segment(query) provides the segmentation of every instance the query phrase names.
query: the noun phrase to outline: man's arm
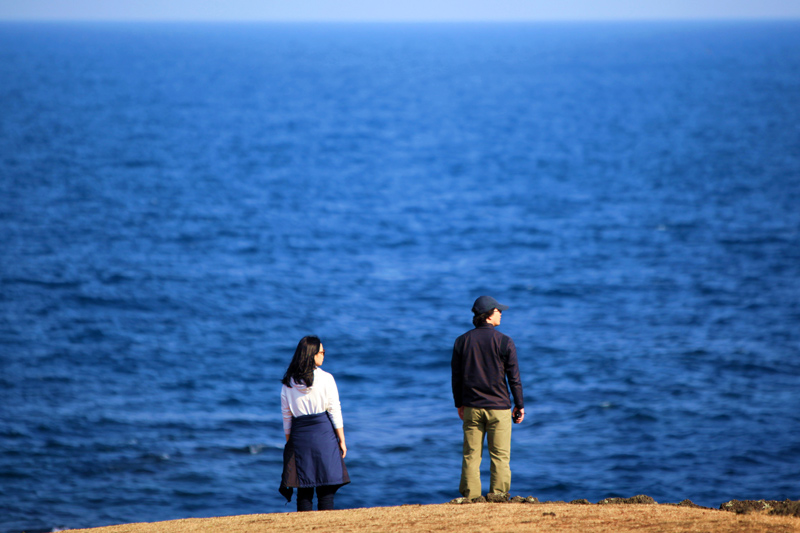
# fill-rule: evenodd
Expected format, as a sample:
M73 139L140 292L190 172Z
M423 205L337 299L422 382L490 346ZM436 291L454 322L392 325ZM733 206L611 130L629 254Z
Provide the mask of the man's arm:
M451 378L452 390L455 407L459 409L459 415L463 420L463 408L462 404L463 398L463 376L461 350L458 345L458 338L454 344L451 362Z
M514 342L509 338L507 355L505 368L506 376L514 402L515 410L515 414L521 409L524 418L524 402L522 386L517 355Z

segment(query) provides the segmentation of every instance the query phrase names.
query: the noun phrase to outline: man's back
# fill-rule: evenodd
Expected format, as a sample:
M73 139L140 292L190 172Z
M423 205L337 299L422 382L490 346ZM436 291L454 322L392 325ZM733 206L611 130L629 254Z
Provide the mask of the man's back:
M522 389L515 345L511 338L498 331L490 324L482 324L457 338L454 344L451 364L453 393L456 407L464 406L487 409L510 409L511 405L508 390L509 385L516 405L523 405Z

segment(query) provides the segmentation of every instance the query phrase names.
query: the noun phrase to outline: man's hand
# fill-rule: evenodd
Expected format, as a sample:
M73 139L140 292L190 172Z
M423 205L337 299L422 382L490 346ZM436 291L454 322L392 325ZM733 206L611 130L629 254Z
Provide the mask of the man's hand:
M521 423L524 419L525 415L524 408L517 408L515 407L513 411L513 419L514 423Z
M458 410L458 414L460 419L463 421L464 417L464 407L462 406L457 408Z

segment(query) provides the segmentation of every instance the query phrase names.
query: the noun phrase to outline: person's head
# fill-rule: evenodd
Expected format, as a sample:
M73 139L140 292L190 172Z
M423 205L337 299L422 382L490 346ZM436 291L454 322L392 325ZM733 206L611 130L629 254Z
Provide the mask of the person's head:
M473 319L473 325L476 327L488 323L494 326L498 326L501 321L502 311L507 310L509 307L498 302L490 296L480 296L474 303L472 310L474 314Z
M307 336L302 338L298 344L292 359L282 381L285 386L291 386L290 380L293 379L297 383L303 383L309 387L313 385L313 373L314 369L322 365L324 360L324 348L319 338L315 336Z
M487 312L478 315L474 315L472 320L475 327L485 324L490 324L493 326L499 326L501 322L502 312L498 308L494 308Z

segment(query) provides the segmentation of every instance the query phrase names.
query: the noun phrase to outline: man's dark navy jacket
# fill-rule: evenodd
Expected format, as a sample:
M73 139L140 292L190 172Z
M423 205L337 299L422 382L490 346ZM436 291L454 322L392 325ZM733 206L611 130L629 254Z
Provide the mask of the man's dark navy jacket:
M515 345L512 339L496 330L493 325L486 323L475 328L457 338L454 344L451 366L452 370L452 385L454 401L457 408L464 406L485 409L510 409L509 386L514 399L514 407L524 408L522 387Z

